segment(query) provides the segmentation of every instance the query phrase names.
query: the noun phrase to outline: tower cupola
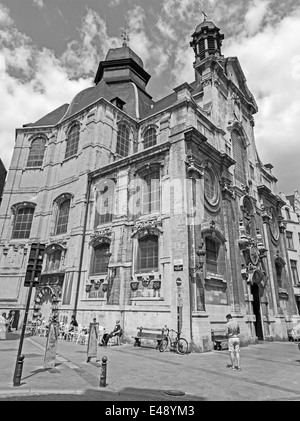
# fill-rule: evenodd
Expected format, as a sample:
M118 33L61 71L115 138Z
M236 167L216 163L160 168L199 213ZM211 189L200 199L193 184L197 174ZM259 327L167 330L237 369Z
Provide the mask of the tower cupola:
M221 50L222 40L224 39L224 35L220 33L220 29L211 21L205 19L196 27L195 31L192 35L193 40L190 43L191 47L193 48L195 53L196 63L197 64L203 60L211 56L221 57Z

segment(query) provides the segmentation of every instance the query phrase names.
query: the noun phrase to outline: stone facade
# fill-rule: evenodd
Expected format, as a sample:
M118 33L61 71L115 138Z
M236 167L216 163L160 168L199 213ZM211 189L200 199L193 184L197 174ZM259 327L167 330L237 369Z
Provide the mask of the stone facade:
M34 123L17 130L15 147L1 206L0 307L24 311L27 291L23 285L31 243L41 243L46 245L41 280L33 295L30 310L34 318L40 310L45 317L50 314L53 297L59 298L59 319L64 323L75 312L80 324L88 324L94 317L109 330L117 318L121 319L125 341L131 342L138 326L159 328L165 325L181 331L195 353L212 350L211 329L223 329L229 312L240 324L243 345L258 340L287 340L287 328L299 318L291 281L286 262L285 226L281 217L282 200L276 193L276 178L271 174L272 166L262 164L257 154L254 136L254 117L257 107L237 58L233 57L224 58L221 53L222 36L213 22L203 21L192 35L191 47L195 50L195 82L175 87L173 93L155 102L145 89L150 76L143 68L143 63L127 45L109 51L105 61L100 62L94 86L79 93L70 104L66 104Z
M300 267L300 196L297 190L296 190L293 195L286 195L280 192L280 197L284 200L285 204L283 206L281 210L283 219L286 226L286 240L288 255L288 259L290 274L293 286L296 302L299 314L300 314L300 279L299 275Z
M0 203L1 205L1 201L4 187L7 173L7 171L1 159L0 160Z

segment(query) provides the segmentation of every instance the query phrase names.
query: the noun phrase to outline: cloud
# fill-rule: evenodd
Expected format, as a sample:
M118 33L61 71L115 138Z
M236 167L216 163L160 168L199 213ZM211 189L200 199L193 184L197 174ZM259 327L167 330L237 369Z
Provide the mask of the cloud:
M224 42L223 52L227 56L233 55L238 57L249 83L249 87L257 100L259 111L255 118L255 133L257 148L263 163L271 162L274 166L273 174L283 174L278 183L279 188L285 190L292 190L294 186L299 185L299 181L295 179L295 175L299 170L293 174L289 171L284 171L284 167L291 169L293 165L291 156L286 153L292 151L293 157L300 156L300 146L298 133L300 132L300 101L300 58L299 54L300 22L300 8L290 16L286 16L274 25L270 23L264 26L262 30L254 36L235 39L231 39L229 46Z
M44 3L43 0L32 0L33 5L38 8L41 9L44 7Z
M117 38L108 36L106 24L99 14L88 8L86 16L82 19L81 26L79 30L79 39L71 41L68 45L66 50L61 57L62 63L71 78L85 77L94 75L100 60L103 60L109 48L115 48L120 46L120 40Z
M256 33L259 29L266 14L269 3L269 0L267 1L258 0L254 0L253 4L248 10L245 16L245 26L246 32L250 35L252 35Z
M82 78L75 80L70 80L67 71L62 66L60 61L51 50L45 48L40 50L34 45L29 37L18 31L9 15L8 9L0 5L0 22L7 24L6 31L0 30L0 48L1 52L0 67L0 92L1 102L0 125L1 149L1 159L8 170L15 141L15 129L27 123L35 121L54 109L66 102L70 102L75 95L84 88L92 85L92 79Z

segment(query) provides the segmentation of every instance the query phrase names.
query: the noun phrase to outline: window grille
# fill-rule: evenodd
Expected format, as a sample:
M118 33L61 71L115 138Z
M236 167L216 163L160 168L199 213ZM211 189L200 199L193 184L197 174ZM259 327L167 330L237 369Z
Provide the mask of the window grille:
M154 236L148 236L139 240L138 257L138 270L158 270L158 237Z
M18 209L17 209L15 217L14 226L13 231L12 238L16 239L29 238L33 219L34 211L35 210L31 207L22 207Z
M156 135L156 131L154 128L150 128L145 132L144 139L144 149L146 149L155 145L156 145L156 140L157 142Z
M79 137L79 125L77 124L73 126L72 127L68 134L66 145L65 159L66 159L73 156L77 154L78 149Z
M159 212L160 204L160 188L159 171L154 171L144 176L143 189L143 214L149 214L155 212Z
M129 130L125 124L120 124L119 127L117 137L116 153L122 157L124 157L128 156L129 152Z
M30 150L27 163L27 167L38 167L42 166L44 157L46 140L42 138L37 138L32 141Z
M108 256L109 244L101 244L94 247L94 249L91 268L91 275L102 274L103 274L107 273L108 269L108 261L109 257Z
M70 207L70 202L69 198L58 205L58 210L56 226L55 235L59 235L67 232L67 228L69 215Z
M218 244L214 241L208 238L207 237L205 241L206 247L206 270L210 272L217 273L218 265Z

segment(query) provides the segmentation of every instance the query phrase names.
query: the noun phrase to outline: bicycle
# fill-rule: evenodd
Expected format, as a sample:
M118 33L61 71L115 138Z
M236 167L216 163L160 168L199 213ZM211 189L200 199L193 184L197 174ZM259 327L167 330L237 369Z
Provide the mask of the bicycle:
M174 329L169 329L166 325L163 329L167 332L165 337L161 340L159 347L159 352L164 352L167 348L170 342L170 349L175 351L180 354L183 355L188 353L188 343L186 339L180 337L180 332L175 331ZM175 339L170 338L170 332L174 332L176 335Z

